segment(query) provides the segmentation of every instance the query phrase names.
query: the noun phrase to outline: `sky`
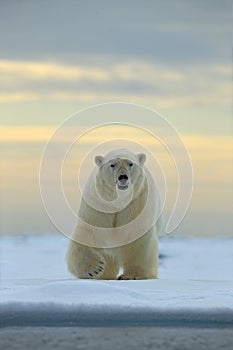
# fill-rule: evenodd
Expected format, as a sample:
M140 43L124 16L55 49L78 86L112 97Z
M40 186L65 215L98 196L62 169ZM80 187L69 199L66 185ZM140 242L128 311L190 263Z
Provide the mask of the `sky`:
M167 1L72 1L13 1L0 2L0 109L2 168L2 233L51 232L56 231L46 214L41 201L39 189L39 165L43 148L56 127L72 114L94 105L114 101L130 102L154 109L166 118L177 129L190 153L194 170L194 192L189 212L176 232L188 235L229 235L232 231L231 208L232 204L232 135L231 68L232 9L231 1L187 1L181 0ZM75 204L75 187L72 167L76 164L70 162L64 181L67 186L67 194L71 202ZM97 135L91 134L81 144L82 154L105 139L106 131L102 130ZM167 163L168 190L171 195L170 202L174 196L172 164ZM140 140L156 153L148 138L140 139L137 134L135 141ZM119 137L112 128L107 131L109 138ZM98 117L93 114L93 123L98 123ZM168 199L168 212L171 205Z

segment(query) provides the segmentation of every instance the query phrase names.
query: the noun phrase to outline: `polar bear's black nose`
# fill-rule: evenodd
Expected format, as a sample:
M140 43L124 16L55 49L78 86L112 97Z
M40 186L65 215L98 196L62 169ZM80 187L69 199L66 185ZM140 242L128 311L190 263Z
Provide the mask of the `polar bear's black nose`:
M120 181L124 180L128 180L128 176L125 174L123 174L119 176L118 179Z

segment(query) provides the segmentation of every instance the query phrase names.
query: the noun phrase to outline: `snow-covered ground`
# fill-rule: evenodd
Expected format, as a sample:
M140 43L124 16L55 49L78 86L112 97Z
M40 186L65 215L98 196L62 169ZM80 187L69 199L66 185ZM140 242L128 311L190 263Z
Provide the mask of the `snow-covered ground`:
M4 236L0 237L1 251L1 265L0 310L2 325L25 325L36 324L67 325L71 324L92 325L125 324L139 324L143 325L156 324L197 324L201 322L206 325L229 325L233 324L233 238L180 238L173 236L161 238L159 242L160 250L159 280L131 281L113 281L77 280L68 273L65 262L65 253L68 242L67 238L59 235Z

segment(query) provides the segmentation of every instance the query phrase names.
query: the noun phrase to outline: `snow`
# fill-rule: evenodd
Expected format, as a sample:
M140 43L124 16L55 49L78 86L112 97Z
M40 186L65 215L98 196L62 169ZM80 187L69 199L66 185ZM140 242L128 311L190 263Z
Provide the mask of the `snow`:
M27 235L25 236L4 236L0 237L1 251L1 261L0 312L6 322L21 322L27 315L29 324L36 317L43 323L48 321L48 315L56 315L56 322L68 320L75 322L75 318L87 323L91 319L98 323L100 316L108 322L114 319L132 323L134 319L145 323L153 320L174 321L183 321L221 322L229 324L233 321L233 238L179 238L172 235L159 240L160 251L159 280L124 281L77 280L68 273L65 262L65 255L68 239L60 235ZM55 323L55 318L50 322Z

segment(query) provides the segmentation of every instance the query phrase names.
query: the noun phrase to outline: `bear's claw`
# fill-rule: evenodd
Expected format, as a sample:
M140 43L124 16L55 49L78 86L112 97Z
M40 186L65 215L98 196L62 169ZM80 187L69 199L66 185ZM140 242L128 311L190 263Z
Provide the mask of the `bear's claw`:
M139 280L146 279L145 277L139 276L130 276L122 274L122 276L121 274L118 278L118 280Z
M98 265L94 267L92 271L92 269L88 271L85 272L87 273L80 274L80 278L89 278L94 279L102 275L104 271L104 262L102 261L98 261Z

